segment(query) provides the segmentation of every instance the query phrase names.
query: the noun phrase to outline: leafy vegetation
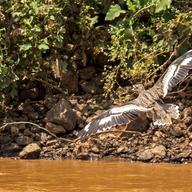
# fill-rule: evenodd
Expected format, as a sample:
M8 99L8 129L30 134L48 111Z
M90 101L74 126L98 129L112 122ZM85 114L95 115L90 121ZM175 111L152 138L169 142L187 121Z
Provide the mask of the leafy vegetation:
M147 79L155 69L166 61L175 50L182 54L191 47L192 20L191 1L157 0L95 0L91 1L85 0L66 1L56 0L20 0L22 1L13 0L0 2L0 90L5 93L14 96L17 90L17 82L26 78L30 79L35 78L45 79L48 74L44 72L52 65L55 65L57 60L63 69L75 63L74 58L75 50L79 50L81 62L86 63L86 57L87 52L91 53L91 60L99 54L104 54L108 57L109 63L105 66L104 75L106 95L113 95L116 86L123 86L124 82Z
M173 6L171 8L171 0L167 1L162 0L156 1L138 1L140 0L134 1L126 0L121 5L122 9L119 9L119 4L112 5L107 14L106 19L112 21L109 30L111 37L111 41L105 50L105 55L106 53L111 61L119 61L119 64L114 67L110 67L106 68L105 78L106 80L105 89L107 94L111 94L111 90L114 90L115 85L121 85L121 83L130 79L148 80L149 74L152 73L155 69L166 61L174 51L178 51L182 53L188 50L191 46L191 42L189 41L191 37L192 12L187 9L183 10ZM119 14L120 16L116 18Z

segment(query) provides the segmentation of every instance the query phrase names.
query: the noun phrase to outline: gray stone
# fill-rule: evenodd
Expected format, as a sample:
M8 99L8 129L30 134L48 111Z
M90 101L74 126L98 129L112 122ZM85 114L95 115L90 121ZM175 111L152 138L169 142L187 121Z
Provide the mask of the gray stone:
M19 133L19 128L15 126L11 126L10 130L11 132L11 134L13 137L18 135Z
M117 153L124 153L128 151L128 147L126 146L121 146L117 148Z
M35 159L39 158L41 150L41 148L37 145L39 144L34 143L32 143L23 148L23 150L19 153L19 157L22 159Z
M170 131L171 134L176 137L179 138L185 135L184 130L183 132L184 128L182 127L173 127Z
M188 107L184 109L181 116L183 119L187 119L185 118L190 117L192 116L192 107ZM185 102L185 101L184 100L184 102Z
M166 148L162 145L157 145L159 146L155 146L155 147L151 149L152 154L153 154L157 157L159 157L164 158L166 154Z
M46 127L51 133L58 134L62 134L66 132L66 131L62 125L55 124L50 122L48 122L47 124L46 122Z
M23 113L28 115L30 113L34 112L34 109L30 103L26 101L25 103L21 103L18 107L18 110L22 111Z
M41 132L40 135L40 140L42 144L45 144L48 138L48 134L43 132Z
M78 159L85 160L89 160L90 159L90 155L89 154L84 152L85 153L81 153L77 154L76 158Z
M68 70L67 72L63 74L62 81L62 83L61 81L63 87L67 90L69 94L76 93L78 90L78 79L76 75L76 74L71 71Z
M13 152L18 152L20 149L19 145L13 142L9 143L6 144L1 146L1 150L5 152L6 150L6 152L10 152L15 153Z
M91 94L99 94L103 92L102 88L93 81L83 81L81 82L80 83L81 87L84 92Z
M25 129L23 133L25 136L34 137L36 135L29 130L30 129Z
M0 135L0 144L6 144L10 142L12 140L11 137L10 137L7 135Z
M139 151L137 154L138 160L145 161L150 161L153 157L154 156L150 149L144 149L146 150Z
M31 120L37 120L39 118L39 114L36 112L32 112L28 114L28 118Z
M82 80L89 80L94 77L93 76L95 73L95 68L93 66L89 66L83 69L79 70L79 75Z
M66 131L72 130L75 128L77 121L77 117L70 104L67 100L63 99L61 99L49 112L48 110L45 120L47 122L46 127L47 128L50 130L50 128L52 129L53 133L57 134L57 132L61 133L60 132L64 133L66 129ZM53 124L56 124L54 126L53 128ZM56 132L54 132L54 130L55 128ZM51 122L52 124L50 124ZM63 126L63 130L62 128Z
M46 142L46 146L56 146L58 142L58 140L54 139L52 140L50 140Z
M192 120L191 116L187 116L189 117L184 118L184 120L183 120L186 126L187 125L188 126L192 124Z
M19 145L24 146L29 144L33 142L33 139L27 136L24 136L22 135L16 138L16 143Z

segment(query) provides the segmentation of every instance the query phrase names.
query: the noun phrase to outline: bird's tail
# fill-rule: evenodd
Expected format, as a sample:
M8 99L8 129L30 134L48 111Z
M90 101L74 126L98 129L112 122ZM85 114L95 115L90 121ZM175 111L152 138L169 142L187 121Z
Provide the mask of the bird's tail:
M178 119L179 115L179 106L172 104L163 104L159 105L159 110L156 111L156 113L154 113L153 120L153 124L156 125L160 126L165 125L171 125L172 123L172 119Z
M180 114L179 107L178 105L172 104L163 104L163 107L165 111L169 114L172 119L178 119Z

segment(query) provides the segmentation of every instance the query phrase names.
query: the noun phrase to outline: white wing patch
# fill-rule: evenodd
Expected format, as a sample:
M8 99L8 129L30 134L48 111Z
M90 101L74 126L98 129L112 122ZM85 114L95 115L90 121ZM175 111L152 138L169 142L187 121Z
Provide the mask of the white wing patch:
M165 97L167 95L169 86L170 79L172 78L177 67L176 65L171 65L168 69L168 70L163 79L163 97Z
M112 109L111 108L111 113L114 114L122 113L127 112L133 110L138 110L142 112L146 112L150 110L150 109L140 106L139 106L132 104L127 104L129 105L125 105L121 107L116 107Z
M112 120L111 116L107 116L109 117L106 117L100 120L99 125L103 125L108 122Z
M91 122L90 122L84 127L84 131L87 132L89 131L89 129Z
M192 61L192 57L190 57L185 59L181 62L182 63L179 65L183 66L187 66L185 65L189 64L190 61Z
M192 55L189 54L192 54L192 50L189 51L177 59L169 66L165 75L163 78L162 82L163 84L163 97L165 97L170 89L177 85L180 81L184 80L188 74L189 70L192 69Z

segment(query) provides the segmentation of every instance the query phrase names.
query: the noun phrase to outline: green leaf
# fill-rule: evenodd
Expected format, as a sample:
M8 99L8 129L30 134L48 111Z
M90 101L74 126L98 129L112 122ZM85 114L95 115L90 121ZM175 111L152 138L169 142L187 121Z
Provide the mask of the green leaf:
M21 45L20 46L20 51L26 51L28 50L33 46L29 43Z
M113 20L118 17L120 17L118 16L122 13L125 13L125 11L121 9L121 7L117 4L113 5L111 5L108 12L107 13L105 19L107 21Z
M98 22L98 16L96 16L91 18L90 19L90 25L91 27L96 23Z
M49 48L48 44L47 44L44 42L42 43L38 46L39 51L40 50L48 50Z
M158 13L159 12L170 8L172 1L173 0L160 0L155 2L158 2L156 6L155 12Z
M126 2L129 10L133 12L135 12L135 7L134 3L130 0L127 0Z
M140 0L140 5L142 6L146 5L152 1L148 0Z

